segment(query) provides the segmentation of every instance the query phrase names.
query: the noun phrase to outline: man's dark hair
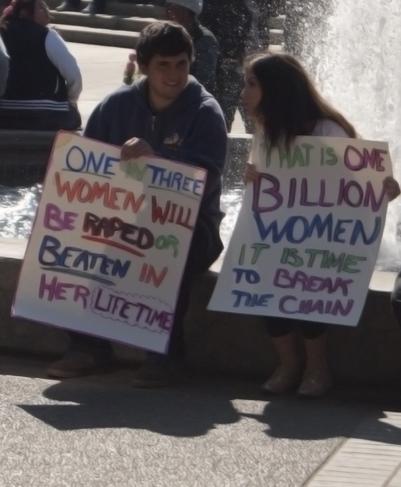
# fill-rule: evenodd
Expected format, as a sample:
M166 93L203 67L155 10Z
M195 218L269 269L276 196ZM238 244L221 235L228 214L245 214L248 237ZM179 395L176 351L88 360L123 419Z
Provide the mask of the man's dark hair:
M176 23L167 21L158 21L148 25L142 30L136 47L137 59L138 63L147 66L153 56L157 55L166 56L175 56L186 52L191 63L193 60L193 45L191 36L184 27Z

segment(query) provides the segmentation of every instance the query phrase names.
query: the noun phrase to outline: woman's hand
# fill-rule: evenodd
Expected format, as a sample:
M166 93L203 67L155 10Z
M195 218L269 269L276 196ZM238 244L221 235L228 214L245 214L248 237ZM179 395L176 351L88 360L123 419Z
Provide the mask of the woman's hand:
M390 202L391 201L395 199L395 198L399 196L401 192L399 184L392 176L387 176L383 181L383 188Z
M122 147L121 152L121 161L125 161L130 159L134 159L138 158L142 156L151 156L155 154L151 146L143 139L134 137L126 141Z
M245 183L254 182L258 179L260 173L256 170L255 165L248 163L246 163L245 169L243 177Z

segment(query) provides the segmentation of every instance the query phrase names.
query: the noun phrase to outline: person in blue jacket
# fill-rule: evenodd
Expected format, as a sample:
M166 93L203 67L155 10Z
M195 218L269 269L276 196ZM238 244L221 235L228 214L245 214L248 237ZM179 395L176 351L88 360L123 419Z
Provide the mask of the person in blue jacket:
M193 56L192 38L182 26L168 21L161 21L150 24L141 32L137 47L137 62L144 77L129 86L124 86L109 96L97 106L90 117L84 135L103 142L121 146L121 160L154 155L202 167L207 170L207 181L180 289L167 357L152 353L137 372L133 385L147 387L164 385L180 375L175 373L180 369L185 357L183 329L183 318L188 305L190 288L194 275L205 272L220 254L223 248L219 233L219 226L224 214L220 211L221 177L226 155L227 134L223 113L217 102L189 72ZM48 370L49 375L60 378L69 378L91 373L108 366L112 355L111 345L108 341L71 332L71 345L64 357L51 365Z

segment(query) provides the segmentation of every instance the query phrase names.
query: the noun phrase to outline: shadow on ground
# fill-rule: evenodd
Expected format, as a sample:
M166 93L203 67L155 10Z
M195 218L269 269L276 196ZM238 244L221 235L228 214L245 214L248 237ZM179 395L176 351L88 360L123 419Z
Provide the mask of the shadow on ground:
M401 444L401 429L384 421L386 417L385 411L401 411L401 391L372 387L335 389L327 398L316 400L306 400L291 396L277 398L264 396L259 389L258 382L253 379L246 380L234 377L195 375L192 382L180 387L156 390L135 390L129 386L132 370L126 369L111 374L61 382L52 382L43 392L43 398L48 404L19 404L20 409L60 431L100 428L120 428L141 429L176 437L195 437L205 435L216 426L233 424L245 419L252 419L259 422L268 437L301 440L316 440L343 437L360 438L397 445ZM22 368L15 364L1 371L8 375L21 375L31 377L45 377L46 363L40 365ZM369 421L370 428L357 429L363 420Z
M361 401L351 400L346 397L339 397L339 390L326 399L314 400L308 400L296 398L284 398L273 400L266 404L262 415L246 415L255 419L267 427L265 431L270 437L303 440L318 440L337 437L364 439L397 445L401 445L401 428L385 423L386 415L385 410L401 411L400 404L396 405L391 400L392 406L384 408L373 402L365 402L362 395ZM365 428L361 430L356 429L364 419L370 423L370 429ZM387 406L391 405L387 398Z
M99 428L121 428L144 429L166 435L178 437L192 437L204 435L217 425L233 423L239 420L240 416L224 393L222 394L215 390L198 389L193 387L155 390L135 390L128 387L106 387L87 382L71 380L53 385L44 391L44 396L49 399L69 404L30 405L20 405L20 407L33 416L60 430L69 430Z

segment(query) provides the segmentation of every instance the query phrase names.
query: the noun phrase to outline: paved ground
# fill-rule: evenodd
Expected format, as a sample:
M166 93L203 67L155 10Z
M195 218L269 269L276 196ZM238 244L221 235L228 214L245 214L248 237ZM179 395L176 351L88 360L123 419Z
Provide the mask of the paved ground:
M123 72L127 61L128 54L132 50L121 48L84 44L72 43L68 43L69 48L76 58L80 66L83 78L83 90L79 102L79 106L82 116L84 124L96 104L100 101L107 95L122 85ZM244 132L243 124L239 113L237 113L232 129L233 132Z
M62 383L44 378L46 362L2 356L0 360L0 422L1 434L0 483L1 487L44 486L48 487L137 486L236 486L352 486L400 486L401 440L401 426L398 391L338 391L325 400L315 401L300 400L293 397L270 400L259 393L257 382L218 378L197 377L192 384L174 389L154 391L137 391L128 386L132 370L121 370L111 374Z

